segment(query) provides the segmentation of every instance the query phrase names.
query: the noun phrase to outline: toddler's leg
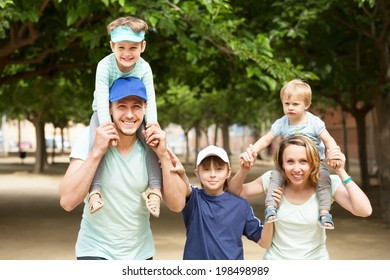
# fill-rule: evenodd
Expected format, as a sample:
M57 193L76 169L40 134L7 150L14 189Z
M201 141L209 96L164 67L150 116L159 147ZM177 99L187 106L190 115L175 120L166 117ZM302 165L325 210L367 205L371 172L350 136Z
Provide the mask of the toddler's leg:
M100 191L101 183L101 173L102 175L103 165L104 159L102 159L98 166L89 190L88 203L89 201L89 207L91 214L94 213L104 206L104 203L102 199ZM97 114L98 113L94 112L91 118L90 125L90 134L89 149L91 150L94 144L95 139L96 135L96 130L99 124L98 121Z
M265 206L266 207L265 214L266 212L265 218L266 222L273 222L277 220L278 220L277 215L277 204L272 195L274 191L275 190L280 187L283 187L283 177L280 172L276 167L274 167L272 173L270 182L266 193Z
M144 124L137 130L137 135L140 140L144 146L146 151L146 164L148 173L149 181L149 187L147 191L142 193L142 196L145 200L147 208L154 217L158 218L160 213L161 192L162 180L162 175L160 166L158 158L154 151L146 144L145 138L142 132L145 129Z
M319 203L320 217L320 221L321 227L328 229L334 229L334 223L332 219L332 215L330 214L332 195L331 182L330 173L328 168L325 162L325 160L321 160L320 171L320 179L317 185L317 195Z

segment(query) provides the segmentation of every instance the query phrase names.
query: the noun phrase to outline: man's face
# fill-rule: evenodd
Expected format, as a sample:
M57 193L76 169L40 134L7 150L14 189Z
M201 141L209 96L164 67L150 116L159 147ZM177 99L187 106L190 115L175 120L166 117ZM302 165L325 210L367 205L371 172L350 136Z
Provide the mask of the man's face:
M120 135L127 136L131 136L136 134L136 132L142 123L145 114L146 108L146 103L141 99L137 97L133 96L129 96L117 101L112 103L110 109L113 121L117 128Z

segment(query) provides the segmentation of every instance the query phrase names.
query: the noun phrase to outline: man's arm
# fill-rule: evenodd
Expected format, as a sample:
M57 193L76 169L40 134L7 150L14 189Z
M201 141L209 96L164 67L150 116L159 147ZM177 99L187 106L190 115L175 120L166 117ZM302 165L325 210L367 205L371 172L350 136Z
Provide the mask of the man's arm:
M91 152L85 161L80 159L72 159L62 181L61 182L59 187L60 205L67 211L71 211L81 203L88 193L91 184L95 173L100 162L108 148L110 140L119 140L115 126L111 123L106 123L97 128L95 142Z

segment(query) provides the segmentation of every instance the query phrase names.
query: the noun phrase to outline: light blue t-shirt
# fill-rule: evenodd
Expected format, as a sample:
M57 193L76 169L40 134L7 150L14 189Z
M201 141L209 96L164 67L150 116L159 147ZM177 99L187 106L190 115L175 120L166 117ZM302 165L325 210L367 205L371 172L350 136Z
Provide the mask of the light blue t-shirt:
M318 148L320 154L320 158L323 159L325 158L325 147L323 143L320 138L320 134L322 133L325 128L325 123L318 117L309 112L306 111L307 120L307 124L303 125L290 125L289 120L287 115L285 115L274 122L270 129L272 133L275 137L282 136L283 138L287 138L291 137L295 135L303 135L307 136L312 139Z
M326 230L320 227L318 220L319 218L319 205L316 191L305 203L299 205L290 203L283 195L282 202L278 210L278 221L274 222L275 229L271 247L267 249L263 259L276 260L308 260L329 259L329 255L326 246ZM341 179L335 175L331 175L332 197L341 183ZM267 190L270 180L272 171L269 171L262 175L262 179L264 191Z
M146 123L157 122L157 111L155 94L152 70L148 62L141 57L140 57L135 66L130 72L124 73L119 70L114 53L111 54L102 59L97 65L94 96L92 107L93 111L97 111L99 123L100 124L106 121L111 121L109 110L109 90L116 79L120 78L135 77L141 79L146 88L147 98L147 108L145 117Z
M105 204L103 208L93 214L90 213L87 201L84 207L82 219L76 245L76 257L89 256L95 256L110 259L137 260L144 260L154 256L155 252L154 243L149 221L150 215L141 196L148 186L148 178L145 159L146 154L143 146L140 141L137 141L128 155L122 156L115 147L110 147L104 157L105 162L101 180L102 184L101 193ZM89 149L89 126L83 130L81 137L74 144L70 157L84 160L88 157Z

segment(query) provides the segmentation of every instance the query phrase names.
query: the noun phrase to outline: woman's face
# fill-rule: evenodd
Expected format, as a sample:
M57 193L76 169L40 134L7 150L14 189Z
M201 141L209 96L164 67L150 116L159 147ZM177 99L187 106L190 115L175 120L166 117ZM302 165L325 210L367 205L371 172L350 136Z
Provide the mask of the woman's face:
M285 148L283 155L283 168L291 184L297 185L304 184L308 181L309 175L310 165L307 158L306 151L305 147L294 145L290 145Z

